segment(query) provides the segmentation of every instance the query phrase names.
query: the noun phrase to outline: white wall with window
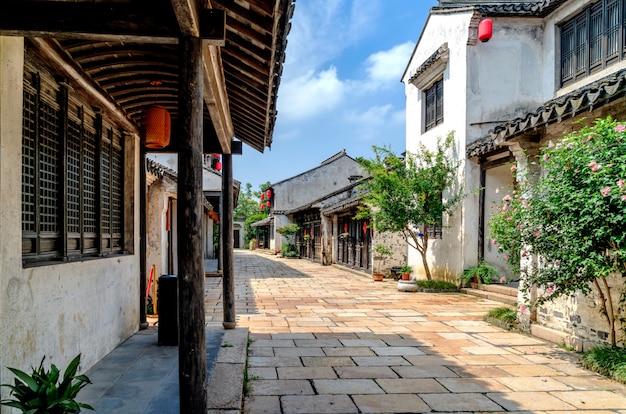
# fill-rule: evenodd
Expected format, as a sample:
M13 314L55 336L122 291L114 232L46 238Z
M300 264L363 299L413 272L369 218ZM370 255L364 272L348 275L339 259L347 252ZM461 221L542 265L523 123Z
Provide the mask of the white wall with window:
M44 356L62 367L80 352L82 369L88 368L111 351L117 345L139 329L139 256L133 253L138 250L138 197L139 173L138 136L124 134L108 122L106 116L95 110L70 86L60 81L49 70L34 59L23 39L0 37L0 162L0 291L0 359L2 365L26 369ZM0 383L8 382L10 373L3 368L0 372Z

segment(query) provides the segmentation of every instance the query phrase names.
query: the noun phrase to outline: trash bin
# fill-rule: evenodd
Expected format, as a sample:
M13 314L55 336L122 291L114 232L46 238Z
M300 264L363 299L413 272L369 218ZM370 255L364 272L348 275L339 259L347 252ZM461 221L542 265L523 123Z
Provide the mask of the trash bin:
M157 291L158 327L158 345L178 345L178 280L176 275L163 275L159 277Z

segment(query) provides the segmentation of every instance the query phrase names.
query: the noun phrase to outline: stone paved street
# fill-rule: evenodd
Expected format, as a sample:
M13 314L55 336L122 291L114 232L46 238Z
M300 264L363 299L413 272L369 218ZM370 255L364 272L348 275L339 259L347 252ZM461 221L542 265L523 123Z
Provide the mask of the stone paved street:
M308 261L278 258L255 251L237 250L235 254L236 306L238 326L249 328L248 372L250 391L244 402L245 413L380 413L457 412L626 413L626 387L580 367L577 354L566 351L553 344L530 336L506 331L483 322L483 315L498 303L462 294L435 294L399 292L394 281L373 282L371 277L332 266L323 266ZM206 278L207 321L211 324L222 321L221 278Z

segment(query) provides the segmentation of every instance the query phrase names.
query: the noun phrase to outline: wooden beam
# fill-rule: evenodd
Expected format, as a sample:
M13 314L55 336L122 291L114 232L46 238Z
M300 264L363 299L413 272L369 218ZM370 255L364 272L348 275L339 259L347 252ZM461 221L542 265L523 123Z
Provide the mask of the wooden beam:
M90 102L104 111L111 120L118 126L128 132L139 134L137 126L126 117L122 108L117 105L109 96L90 80L84 76L83 72L78 69L69 63L66 58L54 45L51 41L39 38L33 38L29 41L37 48L37 53L54 69L62 76L72 80L72 86L76 88L79 93L83 91L82 95Z
M0 35L9 36L79 39L109 41L123 41L129 43L137 43L178 44L181 33L181 29L170 5L161 1L107 2L26 1L21 0L4 0L0 17ZM225 15L223 11L215 9L203 9L199 14L199 24L195 25L198 36L210 43L220 46L225 45ZM183 0L170 0L179 6ZM180 7L174 10L181 14ZM184 30L191 31L186 24Z
M231 153L231 145L234 135L234 129L230 112L229 104L222 62L220 49L212 45L204 44L202 50L203 57L204 85L204 99L216 132L218 140L224 154Z
M204 285L203 234L202 149L203 119L202 55L201 51L202 39L187 37L181 39L179 108L178 161L178 217L179 309L179 379L180 413L206 413L207 400L206 379L206 338L204 304Z

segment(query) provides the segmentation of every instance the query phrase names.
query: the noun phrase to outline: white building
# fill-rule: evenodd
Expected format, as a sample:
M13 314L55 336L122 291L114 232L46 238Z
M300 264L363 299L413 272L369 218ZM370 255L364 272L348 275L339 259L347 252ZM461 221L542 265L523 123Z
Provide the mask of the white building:
M505 1L440 0L439 5L432 9L402 78L407 99L406 150L414 152L418 141L431 146L438 136L444 136L453 130L457 140L457 155L462 161L458 176L469 195L453 217L445 220L441 238L430 245L429 263L435 277L453 279L465 268L476 265L481 258L505 275L508 267L488 238L489 205L498 197L495 188L512 184L510 169L514 164L521 172L529 166L528 160L547 142L562 137L563 132L574 128L574 122L582 118L588 122L609 115L621 120L625 117L624 92L626 88L626 19L626 2L622 0L585 1L581 0ZM588 326L603 326L599 315L571 306L558 310L547 307L533 317L537 323L585 339L602 339L603 335ZM484 42L478 40L479 24L484 18L492 21L492 36ZM409 263L419 261L417 252L409 251Z

